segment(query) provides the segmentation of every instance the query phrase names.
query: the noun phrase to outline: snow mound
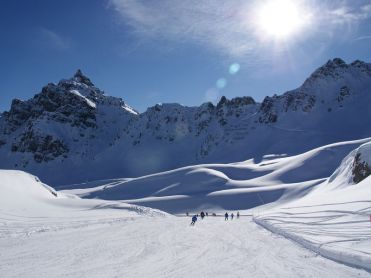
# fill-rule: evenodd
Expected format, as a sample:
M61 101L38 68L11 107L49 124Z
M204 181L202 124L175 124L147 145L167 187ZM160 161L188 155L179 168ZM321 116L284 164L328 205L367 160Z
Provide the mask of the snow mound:
M55 199L59 196L56 191L50 187L44 184L36 177L27 173L21 171L11 170L0 170L0 198L1 208L14 209L21 207L26 207L32 204L32 203Z
M23 236L41 232L60 230L70 228L76 228L84 226L106 224L119 221L124 221L129 218L144 216L164 216L166 214L157 210L119 202L96 200L86 200L70 194L63 194L42 183L37 177L21 171L7 170L0 170L0 237L8 237Z
M262 212L255 211L255 222L272 231L291 239L321 255L339 262L371 271L371 198L371 176L367 177L355 185L353 178L354 166L357 161L356 157L364 157L368 155L370 143L366 143L355 149L347 155L331 177L318 185L305 196Z

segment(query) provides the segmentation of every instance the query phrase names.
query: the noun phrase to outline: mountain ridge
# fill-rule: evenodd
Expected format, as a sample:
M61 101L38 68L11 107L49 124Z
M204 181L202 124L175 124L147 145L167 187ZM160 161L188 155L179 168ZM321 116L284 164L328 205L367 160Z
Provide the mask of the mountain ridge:
M280 154L293 155L320 146L340 141L353 140L371 136L371 132L367 128L370 124L371 115L368 108L371 103L371 65L357 60L349 65L337 57L316 70L300 87L280 95L267 96L260 104L251 97L221 98L217 105L210 103L189 107L178 104L157 104L148 108L144 113L139 113L120 98L108 96L78 69L71 79L63 79L57 84L50 83L31 99L26 101L13 100L10 110L0 115L0 155L5 158L0 163L0 168L25 170L39 176L47 182L56 185L81 182L88 180L121 177L133 177L200 163L224 163L245 160L251 158L258 160L266 154Z

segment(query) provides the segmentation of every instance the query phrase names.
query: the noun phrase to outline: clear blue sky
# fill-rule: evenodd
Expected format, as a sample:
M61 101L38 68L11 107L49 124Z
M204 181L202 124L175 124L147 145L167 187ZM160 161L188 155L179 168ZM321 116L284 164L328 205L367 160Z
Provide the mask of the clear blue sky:
M157 103L178 102L185 105L199 105L207 100L215 101L222 95L229 97L249 95L260 101L267 95L283 92L298 87L313 70L331 58L340 57L349 62L358 59L371 63L371 1L317 0L278 0L279 7L270 0L250 1L242 0L220 1L184 0L68 0L61 1L39 0L0 0L0 111L8 110L13 98L27 99L41 91L42 86L71 76L79 67L100 88L110 95L122 97L128 104L141 111ZM229 69L235 63L231 74Z

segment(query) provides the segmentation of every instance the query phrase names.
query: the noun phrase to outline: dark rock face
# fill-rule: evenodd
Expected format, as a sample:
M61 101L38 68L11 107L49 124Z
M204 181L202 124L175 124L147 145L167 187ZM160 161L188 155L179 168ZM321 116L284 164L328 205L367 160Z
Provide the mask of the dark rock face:
M56 139L49 135L44 136L35 134L32 130L22 134L18 142L13 143L11 148L12 152L19 152L23 153L26 152L33 153L34 160L39 163L44 161L45 162L49 161L64 154L68 153L68 147L61 142L60 140Z
M22 101L17 99L13 100L10 111L3 114L9 124L9 129L6 131L9 133L15 130L29 120L34 120L41 117L46 117L62 123L68 122L75 126L95 127L95 109L87 104L88 103L76 95L71 93L61 91L61 88L53 84L49 84L42 89L42 92L34 96L34 98L28 101Z
M268 124L269 123L273 123L277 121L278 115L277 117L277 112L274 107L276 96L272 97L265 97L260 107L260 112L261 114L259 118L259 122L262 123Z
M352 172L353 176L353 180L356 184L360 182L366 178L371 175L371 165L369 165L364 161L361 160L361 154L359 153L357 153L354 160L353 164L353 168Z
M339 94L337 98L337 101L340 103L344 101L344 100L350 96L350 91L348 87L346 86L342 86L344 87L341 87Z
M279 114L288 112L293 111L297 111L310 112L313 108L316 102L316 96L300 91L291 91L279 96L275 95L272 97L266 97L260 107L260 113L259 122L267 124L277 122Z
M247 96L243 97L237 97L230 100L229 100L224 96L223 95L217 105L217 109L219 109L223 107L224 106L232 107L236 107L245 105L249 105L256 104L255 100L251 97Z

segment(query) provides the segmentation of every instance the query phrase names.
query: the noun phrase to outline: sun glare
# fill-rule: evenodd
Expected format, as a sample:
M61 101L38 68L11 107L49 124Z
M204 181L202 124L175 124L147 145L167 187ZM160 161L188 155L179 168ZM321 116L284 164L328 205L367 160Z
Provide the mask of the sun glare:
M301 8L297 3L299 1L285 0L270 0L261 5L258 10L257 19L257 23L259 28L259 32L264 36L273 37L276 39L285 39L291 36L297 32L301 30L305 22L305 15Z

